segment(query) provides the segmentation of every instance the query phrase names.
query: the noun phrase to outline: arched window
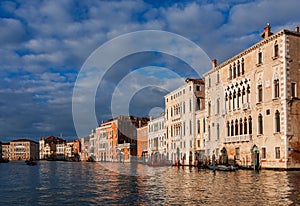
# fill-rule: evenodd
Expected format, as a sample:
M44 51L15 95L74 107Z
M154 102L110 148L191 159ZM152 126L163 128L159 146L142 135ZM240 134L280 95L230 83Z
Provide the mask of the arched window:
M234 136L234 123L232 119L231 124L231 136Z
M226 124L227 130L227 136L230 136L230 124L228 120Z
M249 134L252 134L252 117L250 115L249 120Z
M231 91L229 94L229 100L228 109L229 111L233 108L231 106L232 96Z
M240 126L239 132L240 130L240 133L238 134L243 135L243 122L241 117L239 124Z
M236 118L235 123L235 135L238 135L238 128L239 124L238 126L238 120Z
M257 94L258 94L257 98L258 102L262 102L263 98L263 92L262 81L260 80L258 81L257 90Z
M237 76L240 76L240 61L238 59L237 64Z
M238 89L237 96L237 108L240 108L240 103L241 95L241 91L242 90Z
M225 111L227 111L228 107L228 96L226 92L225 97Z
M260 113L258 116L258 134L263 134L263 117Z
M246 95L245 97L246 92L245 87L243 87L242 92L242 103L245 103L246 101Z
M280 132L280 114L278 110L276 110L275 115L275 132Z
M280 94L279 81L279 76L280 75L276 74L274 80L274 84L273 82L274 86L274 98L279 98Z
M243 76L245 71L244 70L244 59L242 57L241 64L241 73Z
M233 102L232 100L233 104L232 106L234 107L231 109L235 110L236 106L235 108L236 105L235 104L237 95L236 97L236 91L234 91L233 96Z
M228 77L231 81L232 77L232 68L230 64L229 69L229 73Z
M236 78L236 66L234 62L233 67L233 78Z
M245 116L244 121L244 134L248 134L247 127L248 129L247 122L247 118Z

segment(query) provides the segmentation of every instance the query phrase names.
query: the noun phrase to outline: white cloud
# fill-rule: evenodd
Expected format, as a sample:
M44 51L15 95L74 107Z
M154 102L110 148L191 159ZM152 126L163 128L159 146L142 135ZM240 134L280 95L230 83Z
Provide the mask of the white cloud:
M0 26L1 30L0 35L0 45L2 49L5 46L12 45L14 49L17 44L24 40L25 29L21 22L19 20L10 18L0 18Z
M29 0L16 3L10 2L0 2L0 9L5 17L0 19L1 30L0 35L0 77L5 80L0 83L1 88L0 93L3 100L1 110L5 107L5 115L12 117L8 122L18 121L19 133L31 126L21 121L28 121L34 130L44 125L52 131L58 131L61 125L73 131L67 120L71 121L71 102L73 85L78 71L86 59L94 50L107 41L125 33L146 29L155 30L164 30L180 34L198 44L212 58L217 58L219 62L229 58L259 40L259 34L267 22L271 23L273 32L283 28L294 29L296 24L300 24L298 16L298 1L294 0L283 1L259 0L250 2L245 0L227 1L191 1L166 4L161 6L155 1L155 6L151 5L153 2L146 3L141 0L105 1L93 1L75 2L70 0L62 1L39 1ZM132 45L122 45L125 47L113 48L119 50L131 48L144 43L151 44L147 38L133 39ZM163 88L175 89L178 85L178 78L172 78L160 83ZM188 48L173 47L169 44L168 49L174 53L193 54ZM116 84L123 72L109 75L110 80ZM140 87L136 81L135 84L129 85L127 89L139 91ZM153 76L144 79L145 83L149 80L153 82L160 81L158 77ZM1 122L0 127L6 128L7 124ZM27 108L28 112L16 113ZM25 119L30 113L33 119ZM5 131L13 133L15 128ZM165 64L173 66L172 61ZM110 116L105 113L102 118ZM88 80L83 86L89 85ZM27 107L24 106L23 102L27 102ZM120 96L125 95L121 91Z

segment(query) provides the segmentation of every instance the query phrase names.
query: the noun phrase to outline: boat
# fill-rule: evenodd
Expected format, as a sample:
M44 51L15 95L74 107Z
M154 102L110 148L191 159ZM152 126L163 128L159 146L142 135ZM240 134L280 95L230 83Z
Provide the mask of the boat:
M10 161L7 159L0 159L0 163L8 163Z
M32 166L37 165L37 162L32 160L26 160L25 162L27 165Z
M208 169L212 170L223 171L236 171L237 169L237 167L235 167L232 165L215 165L215 169L212 165L207 165Z

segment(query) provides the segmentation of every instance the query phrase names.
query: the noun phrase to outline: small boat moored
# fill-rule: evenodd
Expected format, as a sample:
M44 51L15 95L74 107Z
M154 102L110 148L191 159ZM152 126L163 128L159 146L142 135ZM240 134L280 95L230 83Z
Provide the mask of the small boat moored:
M235 167L232 165L215 165L215 169L212 165L208 165L208 169L212 170L223 171L236 171L237 169L237 167Z
M25 162L27 165L32 166L37 165L37 162L32 160L26 160Z

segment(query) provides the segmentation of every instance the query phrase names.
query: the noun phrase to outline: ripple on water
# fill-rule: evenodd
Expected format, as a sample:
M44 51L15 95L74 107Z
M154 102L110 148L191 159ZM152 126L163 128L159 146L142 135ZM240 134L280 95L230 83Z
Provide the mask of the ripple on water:
M199 171L195 168L177 168L173 167L155 170L155 168L149 168L150 173L141 175L132 176L124 175L108 169L99 163L87 163L83 162L79 163L59 162L40 162L37 166L29 167L22 162L11 162L7 164L0 164L0 176L1 180L0 195L1 193L0 205L105 205L109 204L134 205L223 205L295 205L300 203L300 172L291 172L262 171L258 174L252 171L222 172L216 172L201 170ZM134 169L131 165L126 165L123 169L127 168ZM139 171L139 167L134 171Z

